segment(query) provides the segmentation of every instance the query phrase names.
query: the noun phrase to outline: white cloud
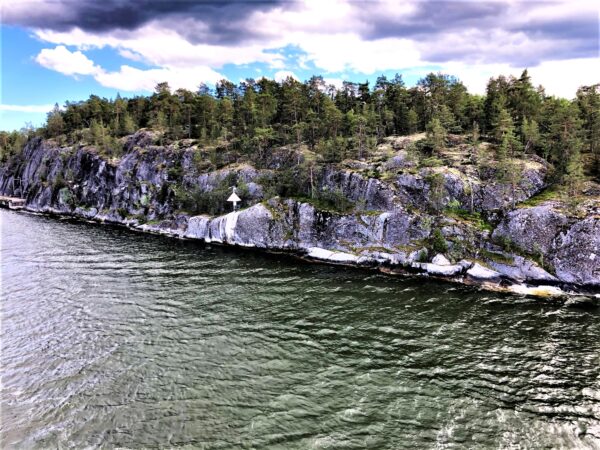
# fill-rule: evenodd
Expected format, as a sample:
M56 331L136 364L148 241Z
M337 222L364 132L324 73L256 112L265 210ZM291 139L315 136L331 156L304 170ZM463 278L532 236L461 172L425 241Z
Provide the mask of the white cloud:
M293 72L291 71L282 70L275 73L273 79L279 82L280 82L290 77L296 80L299 80L298 76Z
M346 0L304 0L280 5L269 9L257 9L239 23L240 34L249 37L232 44L214 38L213 44L191 41L183 35L205 35L212 30L202 16L188 18L174 26L171 19L155 19L134 30L115 29L108 33L86 31L76 28L69 31L35 30L37 37L58 47L41 51L36 60L44 66L68 75L90 74L103 85L123 90L151 90L156 82L166 80L174 87L192 88L202 81L213 82L224 77L217 72L228 64L240 65L262 63L276 71L276 80L291 75L297 78L289 69L306 70L310 67L329 76L339 85L342 72L370 75L389 70L414 72L414 68L435 66L462 79L474 92L484 92L488 78L502 73L519 75L525 63L543 62L530 68L534 83L543 83L549 94L572 97L579 85L591 83L598 72L598 58L558 60L569 56L576 43L571 33L554 29L577 17L597 15L598 8L585 0L538 2L507 1L508 8L499 8L498 16L467 17L459 7L459 19L451 19L458 11L449 6L449 21L457 20L461 27L446 26L442 1L438 6L440 14L425 17L417 26L436 26L436 32L410 30L412 15L429 2L413 1L379 0L375 3ZM114 72L106 72L97 66L82 53L85 49L110 47L125 58L158 67L143 71L126 65ZM13 0L13 7L20 15L27 11ZM498 6L504 3L495 0L486 5ZM75 46L79 51L71 52L64 46ZM465 6L481 3L465 1ZM300 51L288 52L290 46ZM249 35L244 27L253 29Z
M203 44L205 43L193 44L173 30L159 23L153 22L133 31L127 31L111 34L96 34L76 29L66 32L58 32L50 30L36 30L36 36L47 42L72 46L82 49L111 47L119 51L122 56L138 61L143 61L149 64L163 67L184 68L202 66L219 68L226 64L234 64L239 65L259 62L267 64L277 68L283 67L282 62L284 55L264 51L270 47L255 43L234 46Z
M101 72L94 77L100 84L104 86L126 91L153 91L157 83L165 81L169 83L170 87L174 89L182 88L195 91L202 82L214 84L225 77L219 73L207 67L194 67L182 69L176 69L164 68L143 70L124 65L117 72Z
M600 66L600 59L581 58L577 59L554 61L544 61L539 65L528 70L535 85L541 84L545 87L548 94L555 95L560 97L571 98L575 96L577 88L583 85L591 85L599 82Z
M4 104L0 104L0 111L7 111L29 113L45 113L51 111L54 107L54 105L46 104L48 105L18 105Z
M97 65L80 51L72 52L64 46L60 45L53 49L42 49L35 59L40 65L67 75L91 75L103 86L125 91L153 91L156 84L165 81L174 89L182 88L195 90L201 82L213 83L226 77L206 66L193 66L180 68L164 67L144 70L125 65L121 66L119 71L109 72Z
M546 94L567 98L573 98L579 86L598 83L598 73L600 73L600 60L587 58L566 60L546 61L534 67L527 68L534 86L542 85L545 89ZM507 64L477 64L450 63L441 65L443 73L456 74L472 93L484 94L489 78L502 75L518 77L526 67L513 67Z
M80 51L72 52L61 44L53 49L42 49L35 59L39 64L49 69L57 71L66 75L91 75L97 73L100 69L88 58Z
M340 78L324 78L325 83L328 85L332 85L339 89L343 86L344 79Z
M357 34L348 33L340 34L309 34L300 33L292 37L295 43L307 52L309 58L316 66L329 73L347 71L359 72L365 74L372 74L377 71L381 71L405 68L423 64L413 42L406 39L390 38L369 41L361 39Z

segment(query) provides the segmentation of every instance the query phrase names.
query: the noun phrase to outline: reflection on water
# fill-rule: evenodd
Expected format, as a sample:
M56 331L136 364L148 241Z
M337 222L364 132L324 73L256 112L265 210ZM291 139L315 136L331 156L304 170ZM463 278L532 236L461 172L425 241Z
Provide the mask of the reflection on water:
M558 447L600 448L600 311L563 308L559 303L500 296L445 284L402 280L362 271L301 263L290 258L214 247L137 234L124 230L1 211L2 227L1 431L3 448L95 447L280 448L371 448Z

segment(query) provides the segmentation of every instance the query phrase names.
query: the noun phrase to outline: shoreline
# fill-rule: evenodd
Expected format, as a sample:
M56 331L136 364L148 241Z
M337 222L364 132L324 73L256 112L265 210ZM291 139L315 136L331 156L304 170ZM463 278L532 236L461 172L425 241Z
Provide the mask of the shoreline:
M409 265L371 258L360 257L347 253L314 247L310 248L286 248L264 247L190 236L185 230L157 224L141 224L135 219L117 220L113 217L96 215L89 217L73 212L69 213L51 208L39 210L27 206L19 210L4 208L16 212L55 218L63 218L98 225L108 225L127 229L135 232L167 237L167 238L219 246L225 248L251 250L262 254L283 255L312 264L323 264L331 266L339 266L376 272L392 277L432 280L461 285L486 291L541 299L558 299L574 306L593 307L600 305L600 287L571 285L561 282L527 283L513 280L504 275L493 275L490 270L473 261L462 261L457 264L441 264L413 262ZM227 217L225 216L212 217L212 220ZM460 271L457 266L462 266Z

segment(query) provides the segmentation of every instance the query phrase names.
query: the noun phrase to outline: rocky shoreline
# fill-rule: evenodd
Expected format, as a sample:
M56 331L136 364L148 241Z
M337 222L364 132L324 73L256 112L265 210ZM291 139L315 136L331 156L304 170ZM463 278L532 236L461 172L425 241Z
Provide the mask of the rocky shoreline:
M136 220L120 220L114 217L84 213L65 213L65 211L49 208L38 210L25 207L24 212L57 217L67 217L99 224L106 224L125 227L134 231L165 236L170 238L199 241L204 243L238 247L251 248L271 253L284 253L309 262L314 262L373 270L392 276L427 278L476 287L489 291L541 298L562 298L578 306L598 305L600 301L600 291L592 287L584 287L572 284L563 283L556 279L541 278L520 282L506 275L483 266L479 263L463 260L453 265L444 255L438 254L428 263L414 261L414 255L398 254L394 255L377 252L367 256L359 256L339 251L333 251L318 247L301 248L293 246L284 246L276 247L260 245L240 238L235 228L240 214L254 215L253 206L247 210L229 213L221 217L195 216L190 217L180 216L176 222L166 221L154 224L141 224ZM257 235L265 231L259 228L255 228Z
M289 253L307 260L373 269L390 274L435 278L501 292L540 297L581 295L600 299L600 203L594 195L578 209L578 215L569 214L556 200L544 200L531 205L521 204L544 191L548 167L533 158L526 164L519 186L510 190L493 179L493 175L477 172L468 164L415 168L401 140L389 141L377 163L349 162L343 166L324 166L315 177L320 191L336 191L354 206L345 211L324 209L310 201L269 195L266 180L280 169L298 164L303 155L294 150L274 152L274 157L260 168L238 163L207 172L199 170L193 162L199 149L190 143L168 148L153 145L151 133L139 132L128 138L126 156L113 162L87 147L61 147L50 141L35 139L29 142L18 159L5 163L0 174L0 193L7 195L19 193L26 199L25 210L121 225L139 231L226 245ZM200 194L213 192L232 180L245 186L244 208L239 211L216 215L189 213L178 208L177 191L183 189L196 189ZM432 208L431 201L436 176L443 183L439 203ZM456 205L475 214L455 215ZM385 176L374 177L369 175L384 170ZM14 180L19 180L21 192L16 192Z

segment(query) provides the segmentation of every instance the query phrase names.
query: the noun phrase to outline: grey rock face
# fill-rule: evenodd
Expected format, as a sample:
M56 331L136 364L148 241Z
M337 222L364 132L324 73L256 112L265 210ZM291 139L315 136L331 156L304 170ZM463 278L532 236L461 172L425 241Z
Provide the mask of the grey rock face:
M493 261L489 261L489 265L495 270L504 275L517 281L544 282L554 282L559 281L556 277L552 275L532 261L520 256L513 255L513 264L506 264Z
M192 216L188 221L188 226L186 232L184 236L188 238L196 239L200 239L204 240L208 233L208 226L211 218L208 216Z
M492 179L483 182L470 170L440 167L406 171L389 183L351 171L328 166L314 176L319 189L339 192L358 206L349 214L317 209L313 204L290 199L264 199L263 178L273 171L239 164L205 173L198 169L198 148L157 147L154 133L142 131L128 138L125 144L127 151L120 160L109 160L92 148L61 148L51 141L31 140L26 146L21 157L0 169L0 192L7 196L15 194L15 180L21 177L27 207L35 211L75 215L89 219L119 223L151 232L234 245L297 251L315 258L345 264L400 266L437 276L464 277L493 282L503 276L519 281L565 282L600 286L600 219L588 209L589 217L576 223L548 205L503 212L514 200L526 198L543 187L545 167L533 161L512 193ZM507 238L526 252L543 254L545 262L555 268L556 277L529 260L515 254L511 264L488 261L493 270L465 261L453 264L439 254L432 263L417 262L427 255L432 230L439 229L448 242L448 254L455 260L465 257L463 251L482 249L498 251L489 241L489 234L464 221L444 216L443 208L456 199L462 208L496 214L501 220L493 234L495 238ZM216 217L181 213L181 190L205 194L236 181L245 183L247 189L242 210ZM438 213L431 210L431 177L435 172L443 176L444 191ZM275 154L272 167L285 167L296 164L301 153L287 149ZM403 149L387 162L400 172L403 168Z
M394 208L394 192L387 185L376 179L372 178L365 178L360 174L347 171L339 171L327 169L324 174L322 181L321 189L334 192L339 190L345 197L353 202L361 204L368 210L388 210Z
M239 245L254 246L261 248L284 248L286 239L285 235L288 230L284 221L274 220L273 215L263 204L258 204L238 213L237 220L234 227L234 242Z
M566 282L596 285L600 285L600 217L589 217L576 223L565 232L559 234L552 245L552 253L551 262L555 269L557 277L561 280Z
M465 272L471 277L475 279L482 280L498 280L501 275L500 273L490 269L484 267L477 263L476 263L469 269Z
M517 209L508 213L505 218L494 231L492 235L493 239L499 239L503 238L509 240L520 248L530 253L540 253L547 254L555 237L559 232L567 223L567 218L562 214L556 211L549 205L536 206L536 207Z
M384 169L389 171L408 168L414 167L416 166L416 162L410 159L408 153L404 150L399 150L395 155L385 162Z
M445 256L441 254L437 254L432 260L432 264L440 265L445 266L451 265L451 263Z

